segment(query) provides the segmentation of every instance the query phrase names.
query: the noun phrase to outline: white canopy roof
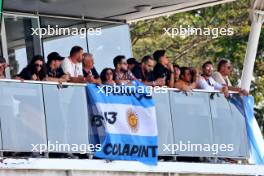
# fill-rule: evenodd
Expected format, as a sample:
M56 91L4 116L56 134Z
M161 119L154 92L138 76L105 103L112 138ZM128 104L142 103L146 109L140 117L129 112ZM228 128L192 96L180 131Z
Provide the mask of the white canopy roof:
M214 5L229 2L235 0L5 0L3 7L4 11L13 11L31 13L36 13L48 15L64 16L75 17L82 17L98 19L103 19L127 21L139 20L142 19L180 12L187 11L195 9Z

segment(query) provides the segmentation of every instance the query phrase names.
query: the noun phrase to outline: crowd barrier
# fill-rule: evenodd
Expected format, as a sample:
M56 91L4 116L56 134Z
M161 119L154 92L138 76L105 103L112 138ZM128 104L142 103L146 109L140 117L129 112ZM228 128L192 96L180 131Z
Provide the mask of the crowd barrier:
M1 124L0 129L0 148L2 151L25 152L32 152L32 145L39 144L55 143L56 141L62 144L93 144L99 141L93 138L98 131L93 130L89 116L89 110L85 88L85 85L77 84L63 84L62 86L55 83L44 83L27 81L23 82L22 81L0 81L0 120ZM188 94L174 90L169 90L168 93L161 93L153 95L156 106L157 121L158 127L158 134L159 156L165 156L169 155L178 156L213 157L248 158L249 152L245 121L243 116L230 101L221 94L217 92L211 92L195 91ZM179 150L165 150L166 146L174 146L179 144L207 144L210 146L217 146L233 144L233 152L218 150L217 154L211 151ZM233 93L232 96L240 96ZM102 139L104 135L99 135Z

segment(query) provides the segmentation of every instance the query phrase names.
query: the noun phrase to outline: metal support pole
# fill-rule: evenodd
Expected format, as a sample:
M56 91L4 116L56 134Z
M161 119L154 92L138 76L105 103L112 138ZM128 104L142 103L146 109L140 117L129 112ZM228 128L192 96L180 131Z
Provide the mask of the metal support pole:
M256 54L257 52L259 39L261 31L262 24L264 20L264 15L263 11L257 10L252 12L252 17L251 31L249 36L249 40L247 46L246 56L245 57L243 69L241 81L241 88L246 90L249 91L250 91L250 86L253 76L254 62L255 64Z

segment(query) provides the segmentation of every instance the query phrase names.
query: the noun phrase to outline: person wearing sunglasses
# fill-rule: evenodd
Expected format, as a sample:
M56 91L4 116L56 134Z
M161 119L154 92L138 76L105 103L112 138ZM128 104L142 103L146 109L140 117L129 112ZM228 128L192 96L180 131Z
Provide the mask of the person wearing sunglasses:
M0 56L0 79L5 79L6 78L5 71L8 66L8 64L6 62L5 58Z
M116 74L115 80L117 84L122 84L122 83L126 84L130 84L133 80L136 80L136 78L133 74L128 68L128 65L125 56L121 55L119 55L114 58L113 63L115 67L115 76Z
M33 57L31 61L16 77L16 79L26 80L41 81L45 81L47 76L46 68L44 59L41 55L37 55Z
M212 76L214 79L214 80L223 85L229 86L233 86L232 85L230 81L228 76L231 74L232 69L230 61L225 59L221 59L218 63L217 68L217 72L214 72Z
M104 68L100 75L100 78L103 84L107 84L111 85L115 84L115 74L113 69L109 68L105 68L105 70Z
M223 93L224 93L225 97L229 97L228 87L219 83L214 80L212 76L214 68L213 65L214 64L210 61L206 61L202 66L202 74L199 79L197 88L202 89L208 91L212 91L217 90Z
M239 92L244 95L248 95L248 92L238 87L234 87L229 79L230 74L231 76L232 70L232 66L229 60L225 59L221 59L218 63L217 68L217 72L214 72L212 76L215 81L223 85L223 86L227 86L229 90L235 91Z

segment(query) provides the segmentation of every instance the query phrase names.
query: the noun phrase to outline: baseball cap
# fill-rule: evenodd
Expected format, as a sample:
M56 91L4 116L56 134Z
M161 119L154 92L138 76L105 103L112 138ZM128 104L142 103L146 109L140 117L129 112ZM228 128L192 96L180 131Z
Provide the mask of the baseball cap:
M49 62L51 62L53 60L60 60L60 61L64 60L64 57L60 56L59 53L55 52L50 53L47 57Z

